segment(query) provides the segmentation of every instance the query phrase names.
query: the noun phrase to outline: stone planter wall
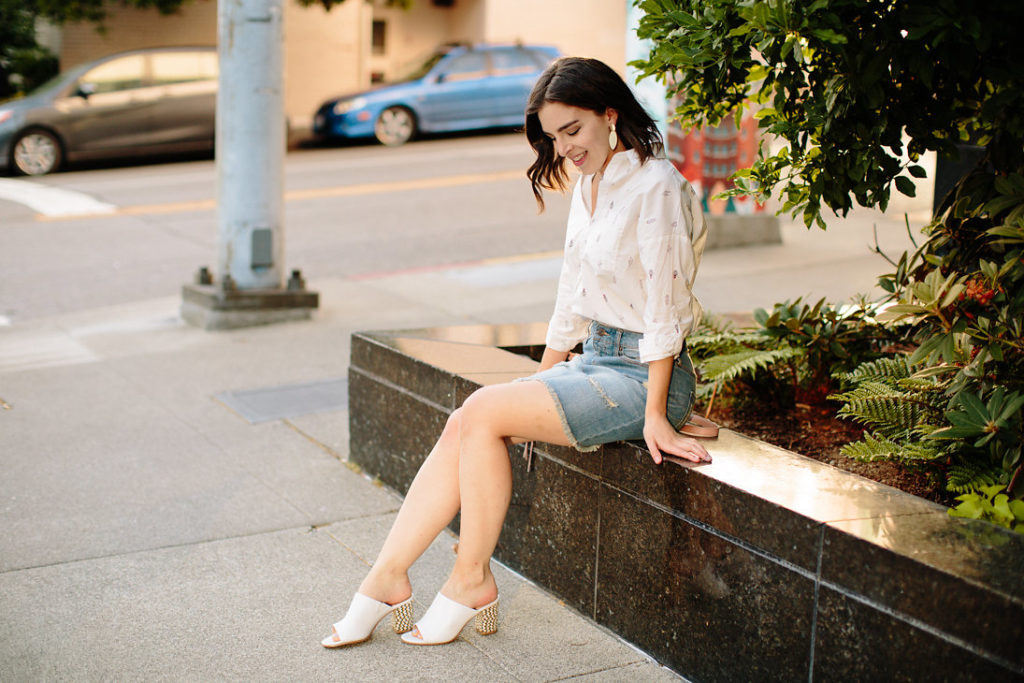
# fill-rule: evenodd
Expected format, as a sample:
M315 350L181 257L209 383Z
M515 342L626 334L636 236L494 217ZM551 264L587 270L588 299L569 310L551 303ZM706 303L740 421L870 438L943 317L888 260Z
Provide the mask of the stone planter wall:
M496 557L692 681L811 680L1024 680L1024 537L983 523L954 519L932 503L726 430L708 445L715 462L697 468L673 461L656 467L643 447L628 443L612 444L590 455L538 443L533 471L527 472L523 458L513 457L514 493ZM543 339L543 325L480 326L354 334L350 370L351 459L403 494L450 414L477 387L531 373L537 364L523 353Z

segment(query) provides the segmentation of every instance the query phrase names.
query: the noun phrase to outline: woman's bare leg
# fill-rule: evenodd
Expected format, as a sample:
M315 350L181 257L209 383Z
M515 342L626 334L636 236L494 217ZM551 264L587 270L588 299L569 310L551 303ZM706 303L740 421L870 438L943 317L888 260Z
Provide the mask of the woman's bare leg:
M563 445L568 443L554 400L541 382L532 381L489 386L477 391L464 404L461 410L458 475L461 516L459 548L454 568L441 593L463 605L480 608L497 598L497 588L490 567L490 558L496 546L511 497L512 479L506 439L512 437Z
M459 511L459 439L461 410L457 410L450 417L438 441L419 470L405 497L395 521L373 566L358 591L377 600L391 604L401 602L411 595L411 587L408 577L408 570Z
M376 561L358 591L379 601L396 604L412 594L407 571L461 509L462 513L458 554L455 567L442 592L462 604L478 607L494 600L497 589L490 571L489 561L497 542L511 496L511 470L505 438L514 437L563 445L569 445L556 406L546 387L541 382L520 382L487 387L476 392L450 418L440 438L415 477Z

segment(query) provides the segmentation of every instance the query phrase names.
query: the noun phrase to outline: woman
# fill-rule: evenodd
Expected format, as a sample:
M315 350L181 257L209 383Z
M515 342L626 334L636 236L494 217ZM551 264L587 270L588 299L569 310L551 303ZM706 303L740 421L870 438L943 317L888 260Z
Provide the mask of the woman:
M438 441L412 483L382 550L343 618L321 644L330 648L366 641L381 619L392 613L394 628L408 644L428 645L452 642L473 616L481 634L496 632L498 595L490 563L510 500L512 480L507 443L536 440L591 451L608 442L643 438L656 464L665 452L697 463L711 460L702 444L675 429L685 423L693 403L695 377L685 350L685 337L698 323L702 309L690 291L707 232L693 189L668 161L659 157L662 147L658 129L617 73L596 59L565 58L552 63L535 85L526 110L526 134L538 157L527 172L539 206L543 209L542 189L563 190L568 186L567 161L582 173L573 190L563 266L539 372L516 382L485 387L472 394L450 417ZM413 626L411 618L412 591L407 570L461 510L460 539L454 569L424 616ZM585 338L584 354L568 361L572 347Z

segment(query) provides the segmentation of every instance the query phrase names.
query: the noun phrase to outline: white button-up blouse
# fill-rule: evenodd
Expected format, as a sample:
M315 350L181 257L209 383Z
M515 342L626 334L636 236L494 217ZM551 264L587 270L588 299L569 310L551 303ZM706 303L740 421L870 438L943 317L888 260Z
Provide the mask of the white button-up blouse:
M615 154L607 165L600 182L597 205L591 215L590 202L593 174L580 177L572 194L563 261L554 312L548 327L546 345L555 350L569 350L586 337L591 320L642 334L639 347L641 361L648 362L679 354L686 336L695 329L701 319L702 307L691 291L707 236L707 227L700 204L691 185L666 158L650 158L642 165L634 149Z

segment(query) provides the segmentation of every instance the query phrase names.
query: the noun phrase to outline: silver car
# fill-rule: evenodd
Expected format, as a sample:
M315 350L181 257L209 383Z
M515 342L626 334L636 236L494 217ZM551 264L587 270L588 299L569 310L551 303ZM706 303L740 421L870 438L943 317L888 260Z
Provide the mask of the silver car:
M64 72L23 98L0 103L0 167L17 174L42 175L57 170L64 162L214 149L217 78L217 50L212 47L146 49L112 55Z

